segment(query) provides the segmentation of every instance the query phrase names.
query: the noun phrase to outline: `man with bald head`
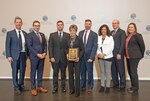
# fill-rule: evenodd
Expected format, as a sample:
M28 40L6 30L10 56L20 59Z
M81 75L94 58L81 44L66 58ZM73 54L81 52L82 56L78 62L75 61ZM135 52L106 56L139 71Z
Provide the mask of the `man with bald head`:
M124 30L120 29L119 24L120 24L119 20L115 19L114 19L112 23L112 26L114 30L112 31L112 35L114 40L114 44L113 57L112 66L111 68L112 74L113 88L115 89L119 89L120 91L124 91L125 89L126 84L125 77L125 71L124 62L125 46L126 35Z

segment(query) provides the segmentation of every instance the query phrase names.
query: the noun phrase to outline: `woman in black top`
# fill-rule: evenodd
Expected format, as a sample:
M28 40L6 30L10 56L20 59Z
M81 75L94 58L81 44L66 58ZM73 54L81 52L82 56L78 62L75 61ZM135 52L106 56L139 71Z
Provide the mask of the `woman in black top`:
M128 89L128 92L131 93L137 93L139 88L138 74L137 71L138 66L139 62L144 56L145 46L144 41L142 35L137 32L137 29L135 23L130 23L128 26L127 31L126 46L126 55L127 61L128 71L131 81L131 88Z
M68 63L69 77L69 85L70 93L69 93L70 95L75 93L75 95L77 98L80 94L80 67L81 59L84 53L84 47L82 39L76 35L77 31L77 26L75 25L71 25L69 28L70 34L70 38L67 43L67 51L66 49L68 59ZM78 51L78 55L76 60L70 60L69 57L69 53L68 55L69 51L69 48L76 48ZM75 74L75 86L74 83L74 72Z

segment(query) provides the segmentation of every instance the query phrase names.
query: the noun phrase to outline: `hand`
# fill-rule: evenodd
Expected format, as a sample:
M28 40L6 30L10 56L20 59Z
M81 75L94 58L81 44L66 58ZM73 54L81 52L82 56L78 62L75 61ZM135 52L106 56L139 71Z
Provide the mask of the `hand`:
M88 59L87 62L92 62L93 60L92 59Z
M75 62L79 62L79 56L76 61L75 59Z
M67 53L66 58L67 56L67 60L69 60L69 57Z
M119 54L117 54L117 59L120 60L121 59L121 55Z
M55 59L53 58L50 59L51 62L55 62Z
M103 53L99 54L98 55L97 57L102 59L103 57L104 59L105 54L101 54Z
M44 58L42 54L37 54L37 57L41 59L45 59Z
M41 55L45 58L46 57L46 53L44 53Z
M7 59L11 64L13 61L12 57L8 57Z

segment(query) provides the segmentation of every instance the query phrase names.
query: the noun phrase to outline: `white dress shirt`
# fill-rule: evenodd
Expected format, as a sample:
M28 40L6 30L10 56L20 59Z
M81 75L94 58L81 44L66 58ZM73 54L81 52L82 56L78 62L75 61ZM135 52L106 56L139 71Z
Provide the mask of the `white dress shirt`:
M85 30L83 36L83 41L84 43L84 38L86 31L87 31L86 38L86 45L87 43L90 32L90 30L89 30Z

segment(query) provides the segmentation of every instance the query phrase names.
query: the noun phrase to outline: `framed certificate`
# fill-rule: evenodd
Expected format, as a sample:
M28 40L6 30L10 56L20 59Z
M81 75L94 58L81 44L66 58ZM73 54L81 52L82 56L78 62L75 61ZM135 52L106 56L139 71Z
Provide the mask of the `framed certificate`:
M77 60L78 56L78 48L69 48L68 59L69 61L73 61Z

